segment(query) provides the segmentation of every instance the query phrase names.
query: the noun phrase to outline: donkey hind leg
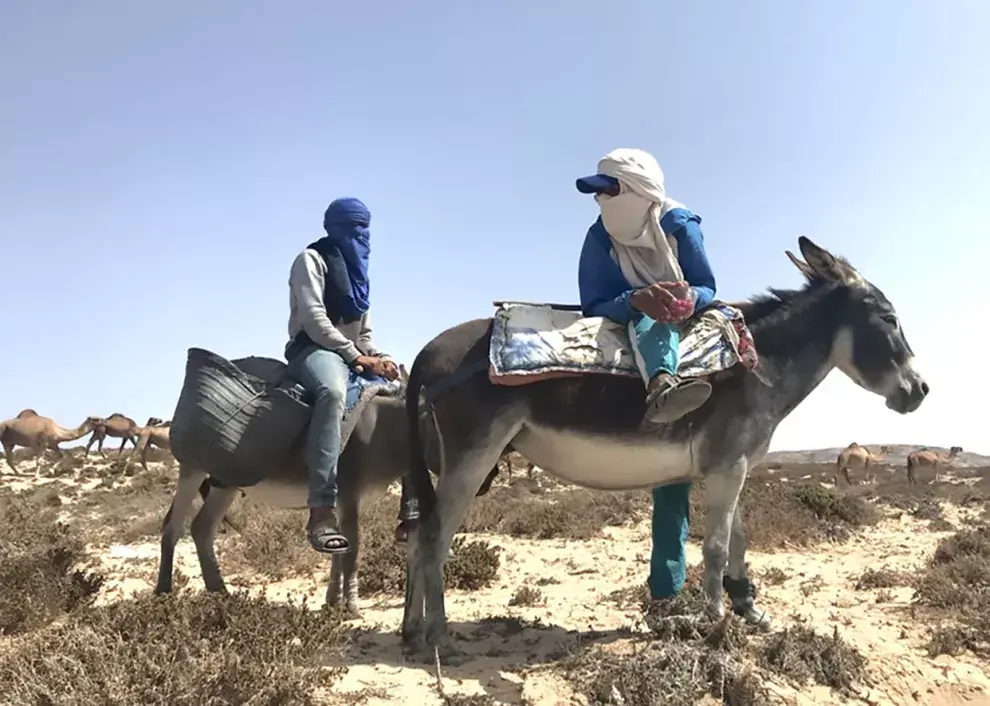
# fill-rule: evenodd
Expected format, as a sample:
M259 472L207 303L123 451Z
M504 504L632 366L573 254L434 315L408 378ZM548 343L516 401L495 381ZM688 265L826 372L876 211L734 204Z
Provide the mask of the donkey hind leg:
M204 471L188 469L180 465L179 477L172 505L171 514L162 532L159 573L155 594L171 593L172 587L174 549L183 532L185 521L191 511L194 500L199 493L199 486L206 478L208 474Z
M358 565L359 543L359 502L357 498L343 498L339 499L338 512L341 532L347 539L351 551L344 554L331 555L331 574L326 596L326 604L331 605L338 605L343 598L346 614L349 619L357 619L361 617L358 607Z
M443 570L454 536L478 490L492 468L497 462L504 448L518 431L518 425L508 429L492 430L488 437L473 445L467 444L453 450L448 443L443 471L436 488L436 506L428 521L422 525L418 535L417 549L420 557L421 577L424 586L426 639L450 665L454 663L464 654L449 635L444 600Z
M742 517L741 502L737 501L732 521L727 569L723 581L723 586L729 596L734 613L740 616L749 624L765 629L770 627L770 618L766 612L755 605L756 592L755 587L748 575L748 569L745 559L748 542Z
M747 460L743 456L724 468L714 469L705 476L705 498L706 510L704 543L702 549L704 569L703 586L712 608L718 616L724 615L723 592L723 577L730 553L730 540L738 498L746 477L748 467ZM744 549L741 553L744 561Z
M218 529L228 510L236 497L237 489L232 487L212 488L203 505L191 523L191 534L194 541L206 590L212 592L227 592L215 554L215 540Z

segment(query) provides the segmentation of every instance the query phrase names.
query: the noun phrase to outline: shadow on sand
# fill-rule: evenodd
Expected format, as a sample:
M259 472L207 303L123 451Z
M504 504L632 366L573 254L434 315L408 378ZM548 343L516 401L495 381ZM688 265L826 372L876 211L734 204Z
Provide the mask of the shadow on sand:
M632 636L630 629L578 631L507 616L497 616L470 622L449 622L450 633L465 653L457 665L441 664L442 677L458 680L476 680L488 696L504 703L522 703L522 682L506 679L502 673L553 663L592 644L607 644ZM372 666L383 665L420 670L432 676L436 674L436 663L407 659L402 650L401 638L397 631L383 631L379 629L356 628L351 648L340 661L339 666L367 665Z

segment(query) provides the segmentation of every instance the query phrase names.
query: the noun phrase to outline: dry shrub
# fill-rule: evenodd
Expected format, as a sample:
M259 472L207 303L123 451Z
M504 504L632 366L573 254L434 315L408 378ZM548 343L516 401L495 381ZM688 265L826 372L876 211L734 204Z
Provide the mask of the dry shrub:
M362 595L384 594L389 595L399 595L403 593L405 584L405 556L395 547L394 534L397 526L398 500L394 498L386 498L381 501L367 504L360 515L359 589Z
M498 706L499 702L489 695L486 694L480 695L443 694L443 706Z
M529 586L520 586L509 600L508 606L513 607L520 607L535 606L541 604L544 599L542 592Z
M405 556L394 545L394 534L397 523L398 498L390 497L379 502L371 503L361 514L360 537L359 584L362 595L386 594L399 596L405 589ZM445 583L448 588L466 590L476 590L490 586L496 577L500 564L500 548L483 541L467 541L462 537L455 537L444 568Z
M789 577L786 571L777 566L770 566L763 571L761 577L764 583L771 586L776 586L784 584L788 579Z
M476 590L490 586L496 578L500 564L501 548L484 541L467 541L462 537L458 537L452 542L451 553L444 566L444 579L446 587L453 589Z
M247 570L264 574L269 580L279 580L298 575L307 575L321 571L329 573L329 562L326 557L314 551L307 541L305 533L306 514L304 510L279 508L269 505L241 499L238 517L240 532L235 534L224 545L223 563L228 563L243 571Z
M108 475L104 476L102 486L80 495L75 522L84 528L93 542L132 543L160 535L162 522L173 497L176 479L173 473L159 465L151 467L129 479Z
M845 642L839 635L837 626L831 638L820 635L810 628L803 625L797 625L770 636L758 651L761 665L799 683L805 683L810 680L830 687L847 696L854 695L853 686L866 681L866 658L854 647Z
M869 568L860 576L855 585L855 590L887 589L902 586L907 586L911 584L912 578L904 573L885 568L877 569Z
M606 599L616 604L619 608L626 609L634 607L643 607L650 599L650 594L648 586L645 583L615 590L611 592Z
M573 489L538 495L531 491L539 486L517 482L512 486L494 486L489 493L475 500L462 525L462 531L472 533L498 533L535 539L565 538L582 540L600 536L602 529L608 526L619 526L645 517L649 509L650 495L643 492L630 492L618 493Z
M693 705L707 694L733 706L748 706L765 703L765 696L756 676L743 661L748 638L740 620L732 615L719 619L709 615L707 602L700 590L692 587L673 598L646 602L645 619L653 637L637 644L632 653L620 653L599 648L588 650L566 661L563 666L571 680L587 697L590 704L625 704L629 706L651 706L655 704Z
M17 634L35 629L92 602L103 583L103 577L80 568L80 564L85 558L83 541L65 525L59 522L52 506L16 496L0 497L0 524L4 538L0 545L0 634Z
M951 617L953 624L941 628L934 635L928 650L934 653L950 652L965 648L977 652L990 652L987 636L990 632L990 525L960 531L941 542L924 572L919 576L915 585L915 600L918 604L942 611Z
M201 594L185 597L146 595L132 601L78 611L63 622L13 642L0 675L0 692L9 706L68 703L80 706L109 706L139 704L150 706L217 706L236 703L269 704L318 704L316 689L329 687L343 670L321 666L340 653L348 637L337 612L308 610L304 604L273 604L241 594L222 596Z
M755 478L748 481L741 494L743 518L751 548L763 550L794 546L807 546L826 541L845 541L855 528L875 524L880 518L880 513L862 498L838 492L814 482L782 483ZM695 484L691 499L691 537L703 540L705 510L703 481Z

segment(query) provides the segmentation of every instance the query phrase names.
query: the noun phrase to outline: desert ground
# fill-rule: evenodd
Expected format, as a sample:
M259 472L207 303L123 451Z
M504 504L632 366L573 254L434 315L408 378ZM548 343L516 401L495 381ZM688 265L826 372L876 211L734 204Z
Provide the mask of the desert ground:
M898 449L877 470L877 483L834 483L833 451L777 454L752 472L743 495L757 599L775 620L769 633L753 632L734 617L716 621L699 612L701 505L695 488L688 586L677 600L646 601L649 550L649 493L596 493L559 485L545 473L501 473L489 495L479 498L461 530L446 572L450 625L471 657L461 666L409 663L403 657L398 633L402 611L402 557L392 545L398 490L366 505L362 513L360 618L322 606L330 564L303 541L304 514L236 501L229 515L239 530L223 530L217 552L232 594L222 597L203 593L196 553L187 534L178 547L176 594L154 597L160 525L174 486L175 462L156 449L148 470L124 464L128 451L83 459L78 448L36 477L33 461L22 461L17 476L0 460L0 703L5 705L434 704L734 704L990 704L990 463L971 455L958 459L937 484L908 485Z

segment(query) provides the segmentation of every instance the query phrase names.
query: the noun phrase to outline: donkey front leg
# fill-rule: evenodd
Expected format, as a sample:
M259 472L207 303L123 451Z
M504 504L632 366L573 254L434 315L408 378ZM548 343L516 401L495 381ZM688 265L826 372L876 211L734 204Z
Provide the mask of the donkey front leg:
M770 618L766 612L758 608L755 603L756 592L755 587L749 577L745 558L748 542L742 518L741 502L737 501L732 522L727 570L723 580L723 586L730 599L733 612L740 616L749 624L765 629L770 627Z
M705 500L706 504L705 537L702 550L704 567L703 587L717 616L724 616L723 591L723 575L729 559L732 527L739 495L747 474L748 466L746 459L742 457L726 467L719 467L705 475Z
M358 498L341 497L338 508L341 532L347 539L350 548L348 552L332 556L330 583L327 588L326 601L328 605L338 605L343 598L347 618L358 620L361 616L358 606L359 505Z

